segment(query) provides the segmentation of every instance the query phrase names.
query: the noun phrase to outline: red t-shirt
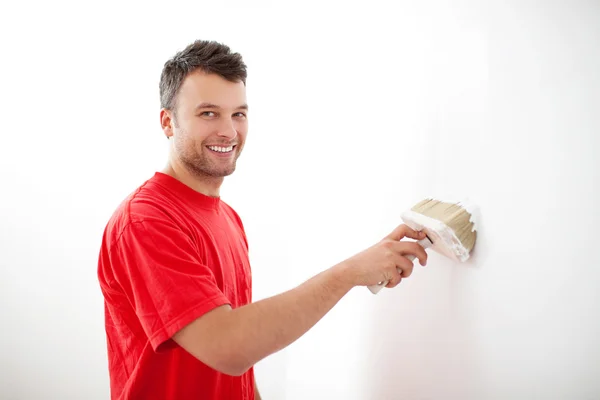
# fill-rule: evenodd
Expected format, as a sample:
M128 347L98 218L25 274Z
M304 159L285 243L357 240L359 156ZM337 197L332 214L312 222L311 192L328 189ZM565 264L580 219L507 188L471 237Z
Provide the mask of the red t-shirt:
M235 308L251 302L251 275L246 237L242 223L236 212L220 199L200 194L169 175L158 172L126 199L117 209L106 226L102 242L98 265L98 276L105 303L105 321L107 340L111 399L127 400L131 399L162 400L254 399L254 380L253 369L238 377L223 374L204 364L175 343L171 338L177 331L215 307L228 304Z

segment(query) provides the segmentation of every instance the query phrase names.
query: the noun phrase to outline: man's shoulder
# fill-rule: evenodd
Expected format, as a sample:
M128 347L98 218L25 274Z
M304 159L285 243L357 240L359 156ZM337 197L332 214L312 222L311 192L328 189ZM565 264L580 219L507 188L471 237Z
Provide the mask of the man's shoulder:
M144 182L129 194L119 203L107 222L105 230L105 239L117 239L125 229L132 224L147 221L152 221L157 222L164 221L166 222L171 220L169 209L168 201L153 182L150 178Z
M239 214L233 206L232 206L228 203L222 200L221 201L222 207L229 216L234 219L237 224L243 229L243 225L242 220Z

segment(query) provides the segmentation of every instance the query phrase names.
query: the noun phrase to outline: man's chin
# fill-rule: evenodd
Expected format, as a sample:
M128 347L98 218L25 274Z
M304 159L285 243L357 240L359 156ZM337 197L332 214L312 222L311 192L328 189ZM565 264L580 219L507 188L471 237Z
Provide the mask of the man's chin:
M237 163L233 162L228 165L206 165L209 163L203 162L198 162L199 160L195 162L185 162L189 170L200 178L223 178L230 175L234 173L236 169L236 164Z
M235 171L235 165L234 167L226 169L227 170L216 170L206 171L205 175L210 176L216 178L223 178L227 176L232 175Z

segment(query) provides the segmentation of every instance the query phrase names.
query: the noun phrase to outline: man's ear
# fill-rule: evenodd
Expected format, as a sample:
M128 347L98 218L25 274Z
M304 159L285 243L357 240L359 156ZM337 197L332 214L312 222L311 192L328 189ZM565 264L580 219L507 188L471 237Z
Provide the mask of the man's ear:
M173 136L173 132L174 120L171 111L163 108L160 112L160 119L161 127L166 137L169 138Z

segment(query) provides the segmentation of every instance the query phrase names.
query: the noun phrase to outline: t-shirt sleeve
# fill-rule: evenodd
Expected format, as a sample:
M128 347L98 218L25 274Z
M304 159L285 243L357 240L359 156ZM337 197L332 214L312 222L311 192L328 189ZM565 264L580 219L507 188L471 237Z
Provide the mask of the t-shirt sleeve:
M155 351L178 331L197 318L216 307L231 303L217 285L213 272L199 257L198 245L176 225L167 221L149 221L132 222L126 227L110 253L114 277L123 289Z

